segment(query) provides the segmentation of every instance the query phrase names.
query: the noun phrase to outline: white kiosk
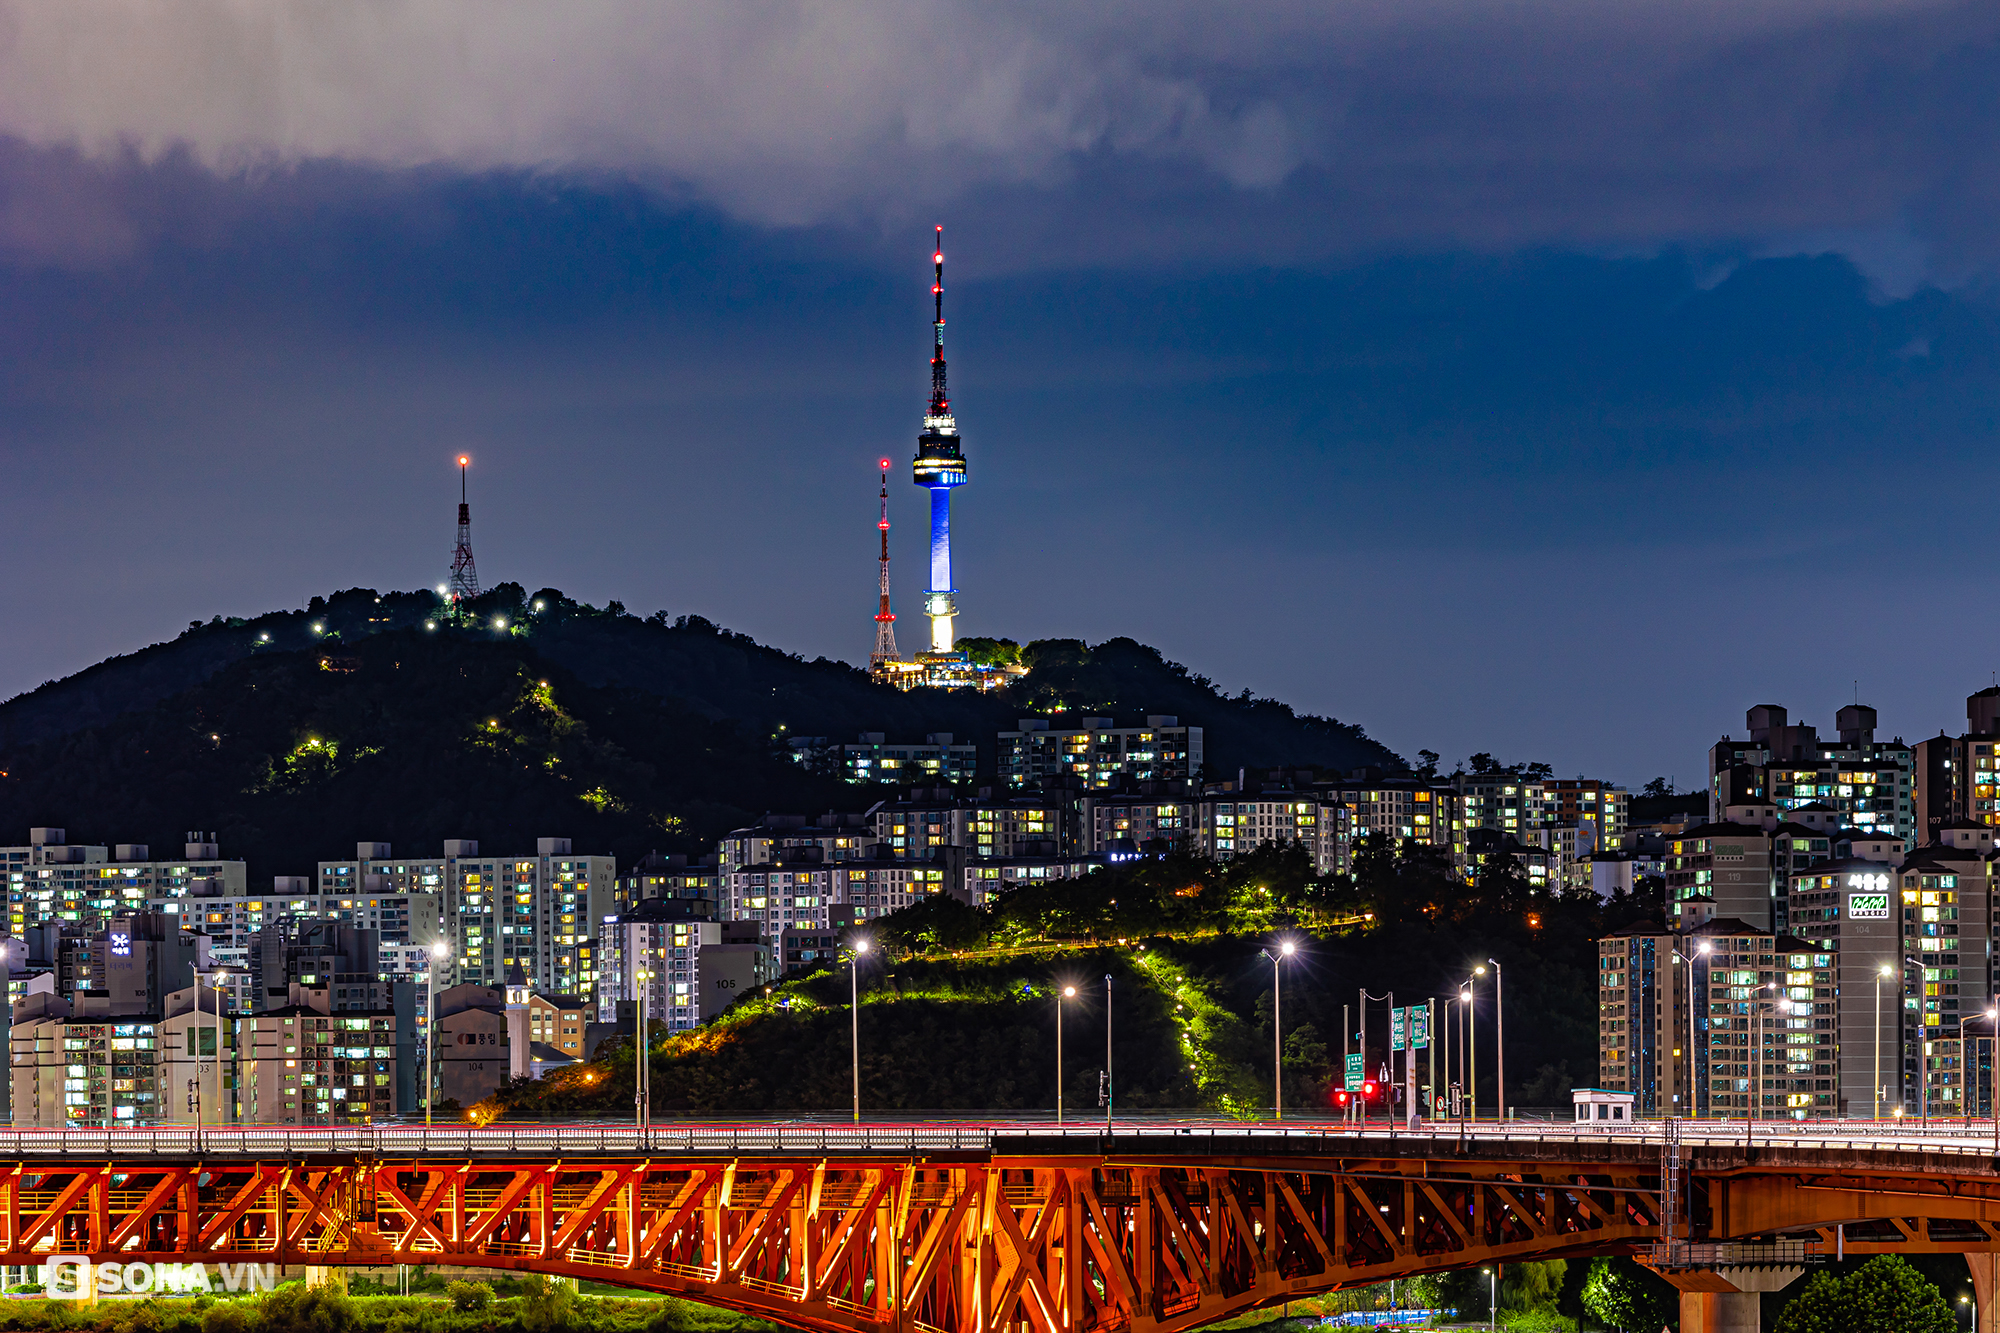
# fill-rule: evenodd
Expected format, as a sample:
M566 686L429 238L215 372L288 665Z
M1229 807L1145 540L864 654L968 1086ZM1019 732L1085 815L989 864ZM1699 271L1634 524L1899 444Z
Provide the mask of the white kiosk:
M1633 1123L1637 1097L1634 1093L1592 1088L1579 1088L1572 1091L1577 1124L1626 1125Z

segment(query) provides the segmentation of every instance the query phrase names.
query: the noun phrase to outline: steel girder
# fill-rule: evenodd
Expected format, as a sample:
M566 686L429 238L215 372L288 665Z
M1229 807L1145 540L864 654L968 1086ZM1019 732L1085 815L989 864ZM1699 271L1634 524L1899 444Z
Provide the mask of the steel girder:
M0 1264L35 1264L56 1253L111 1259L346 1265L444 1263L569 1275L662 1291L812 1329L843 1333L1071 1333L1116 1329L1168 1333L1320 1291L1490 1262L1639 1249L1658 1231L1657 1205L1646 1178L1549 1174L1547 1165L1390 1160L1341 1164L967 1154L927 1158L805 1157L521 1161L306 1159L284 1162L19 1162L0 1176Z

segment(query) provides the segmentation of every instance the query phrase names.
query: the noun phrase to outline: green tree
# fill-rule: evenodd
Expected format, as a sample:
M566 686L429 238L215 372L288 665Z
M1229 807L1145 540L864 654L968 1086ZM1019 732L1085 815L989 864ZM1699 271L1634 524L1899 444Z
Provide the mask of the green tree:
M560 1333L576 1323L576 1286L571 1280L532 1273L522 1281L522 1307L520 1322L526 1333Z
M315 1287L288 1286L263 1297L258 1310L258 1326L265 1333L350 1333L358 1324L358 1315L355 1305L345 1292L330 1284Z
M1786 1306L1775 1326L1775 1333L1955 1333L1955 1316L1937 1287L1899 1256L1883 1255L1873 1259L1838 1281L1825 1272L1816 1273L1803 1291Z
M1676 1321L1679 1307L1678 1293L1669 1284L1627 1257L1599 1257L1592 1260L1580 1294L1583 1307L1597 1320L1614 1328L1637 1330L1647 1333Z
M475 1311L484 1309L491 1304L494 1294L492 1287L482 1282L453 1281L447 1288L447 1295L455 1309L462 1311Z
M1511 1263L1503 1271L1499 1294L1501 1309L1526 1312L1553 1311L1562 1287L1567 1265L1565 1260Z

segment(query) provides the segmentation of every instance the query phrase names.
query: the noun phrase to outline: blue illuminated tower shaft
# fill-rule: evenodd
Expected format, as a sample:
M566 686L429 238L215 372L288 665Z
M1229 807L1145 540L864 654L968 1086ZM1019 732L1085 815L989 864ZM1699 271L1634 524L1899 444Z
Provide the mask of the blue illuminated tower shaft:
M966 481L966 467L947 392L942 305L942 254L940 225L934 257L934 343L931 397L913 466L913 481L932 492L931 585L926 591L926 611L931 623L931 653L951 652L955 639L955 590L952 584L950 549L950 490Z
M931 490L931 533L930 588L927 592L927 612L931 621L931 651L936 652L950 651L955 641L955 589L952 585L950 541L950 516L951 488L947 485L932 485Z

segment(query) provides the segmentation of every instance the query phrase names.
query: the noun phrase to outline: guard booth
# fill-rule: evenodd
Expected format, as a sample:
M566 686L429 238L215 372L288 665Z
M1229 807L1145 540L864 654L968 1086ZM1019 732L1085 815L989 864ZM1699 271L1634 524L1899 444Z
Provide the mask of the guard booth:
M1579 1088L1572 1091L1577 1124L1627 1125L1633 1123L1637 1097L1636 1093L1590 1088Z

